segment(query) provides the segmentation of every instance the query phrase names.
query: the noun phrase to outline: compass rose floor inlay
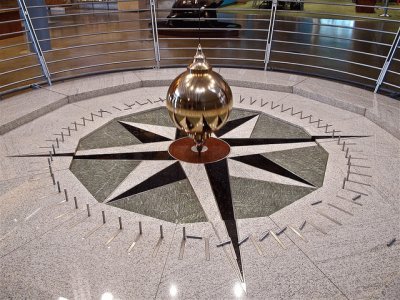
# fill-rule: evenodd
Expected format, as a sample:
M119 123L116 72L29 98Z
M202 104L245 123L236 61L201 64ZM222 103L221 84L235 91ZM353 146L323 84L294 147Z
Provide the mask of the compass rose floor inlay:
M220 161L204 164L193 164L176 160L167 152L171 142L184 136L173 125L162 100L167 87L138 88L68 104L0 136L1 145L0 212L0 267L4 275L0 282L0 298L61 299L146 299L154 298L189 299L197 298L216 299L251 298L269 299L305 298L309 299L396 298L399 272L398 240L400 141L362 116L291 93L233 86L234 106L228 124L215 135L230 146L230 154Z

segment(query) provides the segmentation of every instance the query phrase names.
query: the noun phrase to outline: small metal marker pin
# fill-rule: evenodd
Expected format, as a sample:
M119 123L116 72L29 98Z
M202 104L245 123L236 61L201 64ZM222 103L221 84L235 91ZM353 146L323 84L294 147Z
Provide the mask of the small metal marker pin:
M77 122L73 122L74 126L74 130L77 131Z
M106 222L105 211L102 211L102 219L104 225Z
M68 196L67 190L65 189L64 188L65 199L67 203L69 201Z
M219 244L218 243L216 247L221 247L231 243L231 240L229 240L224 242L223 242Z
M83 124L84 127L85 125L85 117L81 117Z
M340 134L338 137L338 141L337 144L340 145L341 138Z
M283 228L278 232L275 234L278 236L285 232L287 228L286 226Z
M61 134L61 141L64 142L65 141L64 137L64 133L62 131Z
M342 188L343 189L345 189L346 180L346 176L343 181Z
M183 240L186 240L186 230L184 226L183 228L183 233L182 231L183 235Z
M54 144L52 144L53 155L54 154L55 156L56 153Z
M361 194L359 194L355 196L351 199L354 201L361 198Z
M263 232L260 237L259 240L261 242L269 235L269 231L265 231L267 232Z
M61 193L61 190L59 181L57 181L57 185L58 193Z
M59 147L59 140L57 136L56 141L56 145L58 149Z
M163 239L164 238L163 231L163 225L160 225L160 238Z
M187 238L190 239L200 239L200 240L204 238L200 236L187 235Z
M299 229L302 230L303 230L306 224L306 220L304 221L303 222L300 226Z
M71 136L71 130L69 126L67 128L68 131L68 135Z
M91 121L94 121L94 115L95 114L91 113Z
M51 165L49 165L49 170L51 176L53 173Z
M139 221L139 233L141 236L143 232L142 229L142 223L143 222Z
M345 157L348 158L349 152L349 148L347 148L346 151Z
M89 204L86 204L87 212L88 217L90 217L91 216Z
M303 112L301 110L300 115L300 119L303 119Z
M350 166L351 164L351 155L349 155L347 164Z
M56 184L54 173L51 173L51 177L52 179L53 185L57 185Z
M53 161L52 153L53 152L49 151L50 160Z
M50 168L51 164L50 158L47 158L48 165Z
M391 247L396 241L396 238L393 238L388 244L387 242L387 247Z
M242 239L242 240L238 242L238 246L240 246L248 240L250 236L248 236Z
M118 217L119 221L119 229L122 230L123 229L122 224L122 218L120 217Z
M319 119L318 118L317 125L318 129L320 126L320 122L323 120Z
M335 132L337 131L333 130L332 134L332 138L335 138Z
M342 151L344 151L345 147L345 140L342 145Z
M310 204L312 205L316 205L322 203L322 200L317 201Z
M75 209L79 209L78 208L77 198L75 197L74 197Z

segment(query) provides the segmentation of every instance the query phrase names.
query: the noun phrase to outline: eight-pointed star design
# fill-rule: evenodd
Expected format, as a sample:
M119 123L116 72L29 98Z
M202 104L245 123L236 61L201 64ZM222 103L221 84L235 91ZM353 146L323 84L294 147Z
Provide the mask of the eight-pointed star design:
M231 145L231 151L228 157L220 161L207 164L193 164L177 161L168 154L168 148L173 140L183 135L173 127L120 121L121 125L133 135L140 140L141 144L76 151L73 159L119 160L140 160L141 162L117 187L103 202L110 203L178 181L188 179L209 221L214 225L223 223L225 233L216 231L218 238L229 235L236 257L236 267L241 278L243 278L243 271L229 177L230 175L294 186L314 188L313 184L262 155L266 153L315 146L316 138L331 138L326 136L314 136L294 138L250 138L260 114L255 114L230 121L215 135Z

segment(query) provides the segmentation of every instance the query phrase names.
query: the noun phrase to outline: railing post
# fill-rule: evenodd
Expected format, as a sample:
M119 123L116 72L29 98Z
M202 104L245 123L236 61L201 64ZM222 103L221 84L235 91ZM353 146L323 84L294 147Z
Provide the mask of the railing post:
M158 31L157 20L156 5L155 0L150 0L150 8L151 16L152 30L154 49L154 53L155 57L156 67L158 70L160 67L160 59L161 61L160 54L159 44Z
M268 64L270 60L270 56L271 50L272 41L274 29L276 12L277 8L278 0L273 0L272 3L270 18L269 27L268 31L266 47L264 63L264 70L267 70Z
M388 69L391 63L393 57L399 44L400 40L400 25L397 32L397 33L394 39L391 47L389 51L384 64L382 68L379 76L377 80L376 85L374 92L375 93L377 93L386 75Z
M43 74L45 77L49 85L51 85L51 76L39 42L32 22L30 17L29 12L26 6L25 0L18 0L18 3L22 13L21 14L24 20L26 28L30 37L32 44L37 55L42 69Z

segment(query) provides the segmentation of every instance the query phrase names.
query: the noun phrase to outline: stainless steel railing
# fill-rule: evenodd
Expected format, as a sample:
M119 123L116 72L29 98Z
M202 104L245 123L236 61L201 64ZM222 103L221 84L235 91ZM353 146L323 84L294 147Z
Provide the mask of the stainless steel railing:
M380 17L378 11L385 11L383 6L357 6L353 3L339 3L312 1L304 1L305 10L281 10L277 0L273 0L270 9L261 9L257 7L259 1L253 1L253 6L237 8L227 7L218 9L218 18L184 19L192 22L190 28L171 28L166 25L172 4L171 0L113 0L96 9L99 2L71 3L63 5L29 5L30 0L18 0L21 6L1 11L23 12L26 4L27 14L21 13L15 19L0 22L1 27L17 21L24 25L22 30L0 34L0 96L28 88L33 84L50 84L55 81L87 75L125 70L186 66L191 60L199 39L208 58L215 67L235 67L285 71L322 77L348 82L396 97L400 94L400 17ZM239 23L241 28L232 29L222 28L206 29L198 26L199 22L212 21ZM359 7L377 10L375 14L353 14L348 12ZM29 11L36 8L45 8L49 15L31 16ZM389 6L386 13L400 16L400 7ZM339 10L347 9L347 13L322 11L323 5ZM48 22L48 26L38 26L41 20ZM47 49L40 49L46 42L52 46ZM50 36L41 37L46 31ZM118 5L124 5L124 9L118 9ZM194 13L200 9L191 9Z

